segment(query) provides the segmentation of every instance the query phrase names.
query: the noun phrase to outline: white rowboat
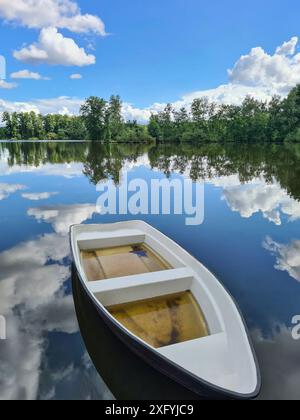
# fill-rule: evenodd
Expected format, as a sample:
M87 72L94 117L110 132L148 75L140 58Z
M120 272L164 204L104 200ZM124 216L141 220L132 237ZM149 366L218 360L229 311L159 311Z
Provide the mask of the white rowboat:
M105 322L116 335L139 357L171 379L203 398L253 399L259 394L261 387L260 371L245 323L237 306L230 295L210 271L173 241L146 223L139 221L132 221L113 224L99 225L73 225L70 230L72 254L78 277L91 302L96 308L99 314L99 320Z

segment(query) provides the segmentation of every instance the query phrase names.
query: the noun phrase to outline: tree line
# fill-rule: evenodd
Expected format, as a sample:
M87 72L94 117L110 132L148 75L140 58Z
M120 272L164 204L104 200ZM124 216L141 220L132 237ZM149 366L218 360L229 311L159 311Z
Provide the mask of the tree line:
M259 101L247 96L241 105L219 105L210 102L205 98L195 99L189 109L184 107L179 110L174 109L170 104L161 112L151 117L148 127L150 135L160 142L168 143L173 141L184 142L253 142L257 141L264 142L300 141L300 85L291 91L287 98L283 99L276 96L269 102Z
M37 114L34 112L12 112L14 113L3 112L2 121L5 125L0 134L2 139L23 140L63 140L67 139L82 140L87 137L87 131L83 120L79 117L64 115L54 115L50 114L45 116Z
M205 98L195 99L189 107L175 108L169 103L163 111L151 115L148 125L142 125L134 121L125 121L122 115L122 102L119 96L111 96L110 101L94 96L87 99L81 108L79 116L55 115L39 115L33 112L27 113L12 113L4 112L2 118L4 125L0 130L0 138L23 140L29 139L62 140L84 140L101 141L106 143L115 142L126 142L135 143L156 141L158 143L181 143L190 142L194 143L217 142L267 142L300 141L300 84L290 92L287 98L274 97L270 102L259 101L247 96L241 105L218 105Z
M150 142L154 139L150 136L146 125L137 124L137 121L129 121L125 122L122 116L122 102L119 96L111 96L110 101L97 97L91 97L87 99L80 109L80 116L74 116L55 114L42 115L34 112L4 112L2 116L2 122L5 126L0 128L0 139L15 140L87 140L109 142L113 141L118 142Z

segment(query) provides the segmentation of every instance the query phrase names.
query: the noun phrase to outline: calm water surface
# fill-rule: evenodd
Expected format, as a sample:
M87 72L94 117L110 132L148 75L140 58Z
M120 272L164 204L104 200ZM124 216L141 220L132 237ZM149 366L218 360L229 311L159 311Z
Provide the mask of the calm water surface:
M244 146L230 145L223 147L215 145L198 147L186 146L137 147L89 145L81 143L0 143L0 314L7 319L7 341L0 341L0 399L112 399L114 390L109 390L94 368L80 334L72 297L68 232L70 224L112 222L121 219L115 216L102 216L97 214L95 205L99 194L96 190L97 183L111 177L117 184L121 169L129 171L131 177L141 178L187 176L198 182L205 182L205 222L198 227L186 227L184 216L141 216L147 221L179 243L212 270L229 290L240 305L250 330L261 367L263 379L262 398L288 398L300 399L300 342L291 339L292 318L300 312L300 146ZM121 220L133 218L122 216Z

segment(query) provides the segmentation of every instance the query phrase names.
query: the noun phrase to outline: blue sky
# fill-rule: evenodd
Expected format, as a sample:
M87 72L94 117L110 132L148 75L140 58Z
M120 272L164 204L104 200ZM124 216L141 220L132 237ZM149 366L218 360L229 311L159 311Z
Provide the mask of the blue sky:
M57 5L57 0L34 0L37 6L25 13L23 7L29 4L29 0L2 0L0 7L0 53L7 58L7 74L23 71L38 73L49 80L7 79L6 83L16 83L16 87L9 89L0 89L0 98L7 104L13 104L17 101L31 103L38 99L65 97L82 99L94 94L106 97L113 93L119 93L126 103L134 104L137 110L151 107L155 103L178 102L189 93L197 93L213 89L208 95L215 99L214 89L229 82L227 70L233 68L243 55L248 55L253 47L260 47L272 57L277 47L299 35L300 4L298 0L272 0L240 2L233 0L213 0L209 1L195 0L153 0L149 2L134 0L127 2L123 0L63 0L68 8L67 17L72 18L89 14L99 18L99 23L91 20L81 32L71 24L64 24L56 17L52 19L50 4ZM77 46L85 49L84 66L75 65L67 66L60 60L32 60L28 59L28 47L33 44L39 51L43 49L38 40L42 31L50 28L65 38L73 39ZM274 88L274 79L266 80L264 67L261 77L249 81L245 75L233 78L234 85L242 85L242 92L234 87L234 99L245 93L245 86L255 93L260 88L259 96L279 92L278 83L288 78L288 85L283 89L284 93L295 83L294 76L285 77L283 72L290 71L294 73L299 69L295 67L282 70ZM289 67L299 51L294 41L294 48L285 58L290 59ZM279 66L276 60L267 65L270 74ZM82 74L82 79L70 80L70 74ZM104 23L107 35L101 34L100 19ZM251 75L260 58L257 57L250 70ZM45 20L45 10L49 11L49 21ZM15 58L14 51L22 51ZM75 8L76 3L81 10Z

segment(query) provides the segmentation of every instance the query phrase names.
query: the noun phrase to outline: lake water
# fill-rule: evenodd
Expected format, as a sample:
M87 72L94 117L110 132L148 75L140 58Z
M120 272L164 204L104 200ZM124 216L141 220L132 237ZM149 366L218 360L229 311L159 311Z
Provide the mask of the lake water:
M98 145L78 143L0 143L0 316L5 317L7 339L0 342L0 399L111 399L116 391L106 386L91 361L79 330L72 297L70 258L68 233L70 224L79 223L97 223L140 218L150 223L176 241L211 269L237 300L249 327L262 371L263 387L261 398L300 399L300 341L292 338L292 318L300 313L300 145L251 145L159 146ZM96 202L99 195L95 184L108 178L120 182L120 171L126 171L133 177L149 180L154 177L187 177L205 186L205 211L203 225L186 227L185 216L104 216L97 213Z

